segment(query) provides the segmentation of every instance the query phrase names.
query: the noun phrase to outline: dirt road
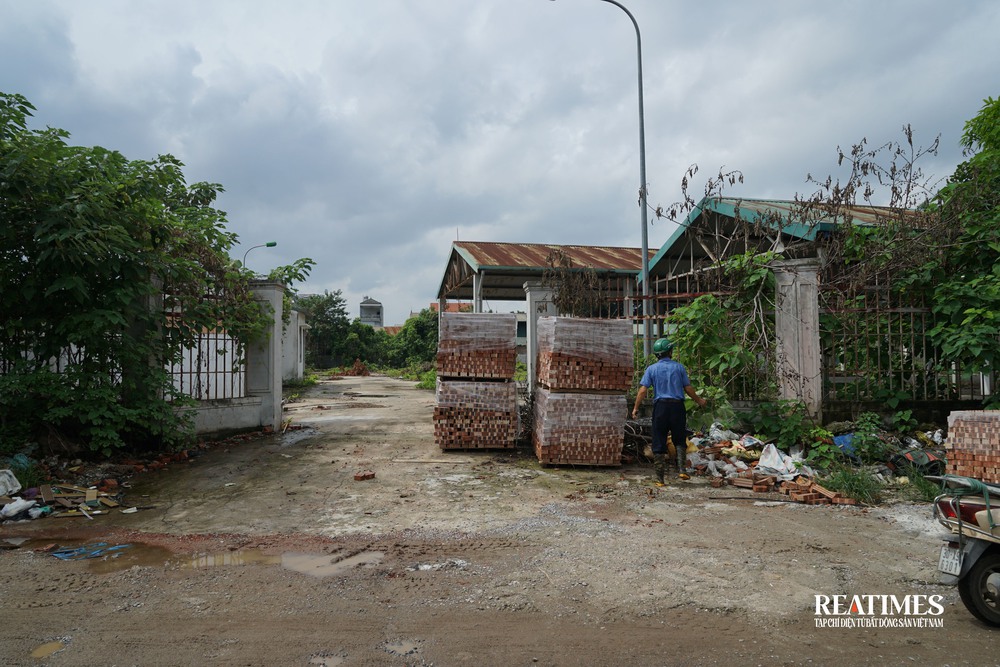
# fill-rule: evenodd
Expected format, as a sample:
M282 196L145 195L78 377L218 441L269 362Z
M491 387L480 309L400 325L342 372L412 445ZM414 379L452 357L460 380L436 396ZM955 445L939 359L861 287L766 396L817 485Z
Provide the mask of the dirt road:
M126 500L149 509L93 519L49 519L0 526L0 555L0 663L7 665L793 665L996 665L996 632L972 620L952 589L936 585L937 529L926 506L895 505L872 510L769 502L746 490L713 488L700 480L654 489L644 468L542 468L529 452L442 452L434 445L431 418L433 396L407 382L374 377L324 381L286 412L303 430L211 450L189 462L135 477ZM942 595L941 627L817 628L816 595ZM103 558L64 562L41 550L49 544L77 546L95 541L131 545ZM355 472L373 470L375 479L355 482Z

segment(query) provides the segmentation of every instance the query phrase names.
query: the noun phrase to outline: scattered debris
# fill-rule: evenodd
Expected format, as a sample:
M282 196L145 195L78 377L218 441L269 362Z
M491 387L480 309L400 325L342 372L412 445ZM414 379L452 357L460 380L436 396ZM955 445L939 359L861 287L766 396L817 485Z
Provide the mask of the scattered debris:
M51 552L51 555L62 560L80 560L96 558L111 554L117 555L116 552L130 547L130 544L126 544L110 546L103 542L89 544L74 548L59 549Z

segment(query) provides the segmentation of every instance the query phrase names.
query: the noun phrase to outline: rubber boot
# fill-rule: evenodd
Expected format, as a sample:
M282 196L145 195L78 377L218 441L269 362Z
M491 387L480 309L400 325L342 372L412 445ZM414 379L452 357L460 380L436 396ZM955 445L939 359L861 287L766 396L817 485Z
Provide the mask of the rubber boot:
M687 474L686 469L687 456L686 451L678 450L677 454L678 474L678 478L682 480L687 480L691 477Z
M657 484L662 485L664 484L664 477L666 470L666 461L665 454L661 453L657 454L654 454L654 469Z

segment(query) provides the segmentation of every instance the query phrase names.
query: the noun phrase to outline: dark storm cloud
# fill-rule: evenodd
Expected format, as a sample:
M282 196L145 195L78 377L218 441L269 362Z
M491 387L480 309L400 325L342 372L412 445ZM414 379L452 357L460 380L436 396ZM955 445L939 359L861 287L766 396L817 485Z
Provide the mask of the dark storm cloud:
M639 245L637 97L634 30L621 9L597 0L304 1L270 5L221 0L211 3L107 0L93 3L0 1L0 90L23 93L39 108L37 123L70 130L73 143L106 146L137 160L169 152L185 162L188 179L220 182L227 189L220 201L244 247L274 239L279 247L254 251L249 264L258 271L308 255L319 262L304 291L343 289L352 308L364 294L383 301L391 324L433 300L452 240ZM678 198L680 177L692 162L702 167L696 186L722 166L743 171L746 182L732 191L742 196L787 198L811 190L804 177L836 172L836 149L867 138L871 146L902 138L901 127L911 123L920 146L941 135L940 155L925 160L925 171L946 178L961 158L958 142L963 124L997 88L999 5L985 0L946 4L930 0L844 3L625 0L642 28L647 162L651 204L670 204ZM650 247L657 247L673 229L666 221L651 220Z

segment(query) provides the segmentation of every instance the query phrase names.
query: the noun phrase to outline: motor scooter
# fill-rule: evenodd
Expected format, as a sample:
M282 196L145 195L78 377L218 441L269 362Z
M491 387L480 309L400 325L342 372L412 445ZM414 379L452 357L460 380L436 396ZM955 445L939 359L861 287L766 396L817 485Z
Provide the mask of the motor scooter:
M939 556L938 569L942 573L941 582L947 585L957 585L962 602L973 616L988 624L1000 627L1000 485L987 483L973 478L950 475L926 476L927 480L942 483L942 493L934 499L934 518L949 530Z

